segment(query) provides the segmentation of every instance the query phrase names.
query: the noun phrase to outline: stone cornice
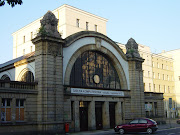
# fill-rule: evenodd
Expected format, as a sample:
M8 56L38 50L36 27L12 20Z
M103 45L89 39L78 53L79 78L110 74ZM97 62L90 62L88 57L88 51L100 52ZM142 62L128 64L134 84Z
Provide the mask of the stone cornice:
M37 90L33 90L21 89L22 90L16 89L2 88L0 88L0 93L10 93L23 94L38 94L38 91Z
M40 42L47 41L58 43L60 43L64 44L64 39L60 38L53 37L49 36L38 36L33 39L32 40L33 44L36 44Z
M32 57L25 59L22 60L15 63L14 64L15 67L19 66L30 63L34 61L35 61L35 59L33 55Z

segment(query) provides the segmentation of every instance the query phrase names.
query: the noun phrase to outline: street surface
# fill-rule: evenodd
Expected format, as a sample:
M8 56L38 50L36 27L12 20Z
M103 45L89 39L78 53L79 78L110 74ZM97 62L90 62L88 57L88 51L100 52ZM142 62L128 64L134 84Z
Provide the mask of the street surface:
M180 135L180 127L176 127L178 128L166 129L159 130L157 131L153 134L151 135ZM89 132L85 133L87 135L119 135L119 133L115 133L114 130L106 130L108 131L103 131L99 132L97 131L89 133L91 132ZM124 135L148 135L150 134L144 133L127 133ZM81 133L72 133L72 135L84 135L84 133L85 132Z

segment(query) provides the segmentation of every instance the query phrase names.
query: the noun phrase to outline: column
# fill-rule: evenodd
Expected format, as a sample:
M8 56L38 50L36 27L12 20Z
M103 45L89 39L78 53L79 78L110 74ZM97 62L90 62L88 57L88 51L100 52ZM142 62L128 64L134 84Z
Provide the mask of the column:
M89 104L88 109L88 130L95 130L96 128L96 123L95 110L95 101L91 101Z
M115 125L121 124L122 122L122 109L121 102L117 102L115 106Z
M75 111L75 115L73 116L75 116L74 120L75 124L75 131L80 131L80 126L79 113L79 101L75 101L74 104Z
M145 104L144 97L144 92L143 75L142 64L144 60L144 59L141 58L138 49L138 45L135 40L131 38L132 39L129 39L126 45L127 53L126 51L126 56L128 61L129 69L129 79L130 83L131 97L131 118L144 117L145 115L145 111L144 102Z
M11 111L12 115L11 113L11 120L14 124L16 120L16 98L12 98L11 107L12 110Z
M63 77L63 53L62 48L64 44L64 40L61 37L57 30L57 27L58 21L54 14L50 11L48 11L44 16L42 20L40 21L41 23L40 31L34 39L32 39L32 42L35 46L35 75L36 73L35 80L39 82L38 83L37 90L38 90L37 101L38 102L37 107L37 114L38 130L42 130L44 132L52 130L54 132L59 132L59 130L63 130L64 128L64 123L63 125L64 120L63 115L64 117L64 98ZM46 124L48 123L52 123L52 125L50 124Z
M103 123L103 128L105 129L110 128L110 122L109 109L109 102L107 101L106 100L103 104L102 109L102 111L103 115L102 113Z

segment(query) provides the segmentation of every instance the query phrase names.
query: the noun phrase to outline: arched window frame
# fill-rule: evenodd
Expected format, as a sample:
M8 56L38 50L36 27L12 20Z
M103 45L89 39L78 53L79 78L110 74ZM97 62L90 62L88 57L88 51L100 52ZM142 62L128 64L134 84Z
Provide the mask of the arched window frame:
M11 80L9 76L5 74L5 76L4 74L1 78L1 80L7 81L10 81Z
M34 76L32 72L31 71L27 71L22 75L21 80L21 81L26 82L34 82Z
M120 82L117 72L114 67L111 61L106 55L101 52L97 51L85 51L77 58L72 68L70 78L70 84L71 86L80 87L92 87L96 88L113 89L121 89ZM99 83L94 80L95 75L99 76L100 80ZM108 72L105 72L105 70L106 68ZM98 61L102 61L100 62L98 64ZM92 62L94 59L94 63ZM95 58L92 60L90 59ZM98 73L97 71L98 69ZM112 73L110 73L111 71ZM104 74L106 73L106 75ZM113 73L113 77L112 76Z

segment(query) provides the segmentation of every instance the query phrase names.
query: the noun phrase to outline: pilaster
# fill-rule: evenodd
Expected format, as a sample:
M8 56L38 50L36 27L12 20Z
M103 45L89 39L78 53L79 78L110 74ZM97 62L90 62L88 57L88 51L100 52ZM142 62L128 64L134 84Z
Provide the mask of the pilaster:
M132 119L138 117L144 117L145 115L145 109L144 92L143 77L142 62L145 60L141 58L138 49L138 45L133 38L129 39L126 45L127 53L126 51L126 56L128 61L129 67L130 88L131 92L131 117Z
M106 100L103 104L102 109L102 111L103 115L102 113L103 121L103 128L105 129L110 128L110 123L109 110L109 102L107 101Z
M115 106L115 125L118 125L122 123L122 111L121 102L117 102Z
M80 125L79 116L80 118L79 113L79 101L75 101L74 103L75 109L75 119L74 117L75 125L75 131L80 131Z
M95 114L95 101L91 101L90 103L89 101L88 112L88 130L95 130L96 128L96 123L95 119L96 121Z
M14 96L12 99L11 109L12 107L11 114L12 112L11 116L12 122L15 123L16 119L16 98Z

